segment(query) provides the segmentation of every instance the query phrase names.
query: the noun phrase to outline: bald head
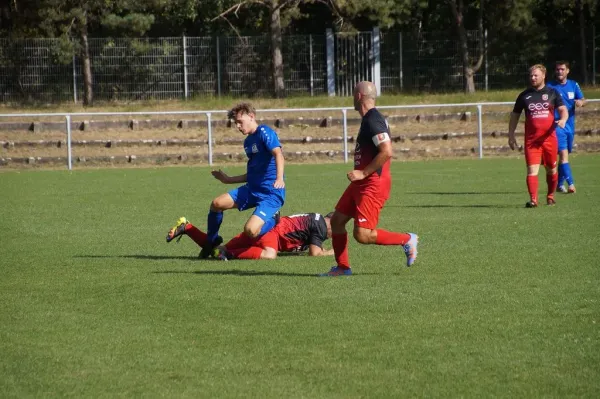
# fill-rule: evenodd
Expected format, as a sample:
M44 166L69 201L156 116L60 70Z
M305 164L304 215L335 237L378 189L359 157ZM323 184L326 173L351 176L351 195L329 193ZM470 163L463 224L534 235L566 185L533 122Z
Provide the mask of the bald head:
M372 82L368 81L363 81L358 83L355 87L355 93L359 93L366 98L374 100L375 99L377 94L375 85Z
M362 81L357 84L354 89L354 108L363 116L370 109L375 107L375 101L377 94L376 86L372 82L368 81Z

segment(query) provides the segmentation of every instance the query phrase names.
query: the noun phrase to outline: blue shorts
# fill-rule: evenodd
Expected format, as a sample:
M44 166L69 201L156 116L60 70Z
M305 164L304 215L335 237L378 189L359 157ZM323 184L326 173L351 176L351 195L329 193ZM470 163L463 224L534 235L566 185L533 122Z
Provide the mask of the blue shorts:
M255 193L251 192L248 186L244 185L232 190L228 193L233 199L239 211L241 211L252 208L256 208L253 214L266 221L273 217L278 210L283 206L285 199L285 189L274 189L268 193Z
M557 126L555 130L556 130L556 134L558 143L558 151L568 150L568 153L571 153L573 145L574 139L574 133L566 129L561 128Z

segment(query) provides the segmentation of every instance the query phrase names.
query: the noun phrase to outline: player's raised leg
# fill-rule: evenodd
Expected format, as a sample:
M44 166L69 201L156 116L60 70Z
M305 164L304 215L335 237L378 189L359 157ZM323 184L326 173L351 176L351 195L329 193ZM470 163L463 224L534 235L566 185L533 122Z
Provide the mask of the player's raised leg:
M277 190L264 197L257 199L255 210L252 215L248 220L244 227L244 231L250 238L258 238L263 236L268 232L276 225L279 212L284 203L285 197L285 190Z

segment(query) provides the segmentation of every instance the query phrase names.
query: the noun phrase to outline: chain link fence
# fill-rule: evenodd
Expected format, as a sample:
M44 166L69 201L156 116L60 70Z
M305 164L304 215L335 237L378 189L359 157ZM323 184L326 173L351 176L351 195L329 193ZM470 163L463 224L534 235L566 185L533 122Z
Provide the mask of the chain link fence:
M273 90L270 40L267 36L247 37L210 37L89 39L94 99L101 101L129 101L155 99L177 99L203 95L229 95L238 96L269 95ZM0 39L0 102L46 102L79 101L83 93L82 60L57 39L28 39L16 40ZM382 32L380 38L381 91L385 93L411 91L461 91L464 85L458 41L442 32L408 33ZM292 35L283 37L283 53L285 89L287 94L317 95L328 93L326 35ZM349 96L356 81L373 78L373 32L335 33L335 48L332 55L335 67L335 87L337 95ZM501 51L496 53L492 45L488 50L481 69L475 76L476 90L523 87L526 82L527 68L531 63L539 61ZM480 37L469 31L469 50L474 62L477 57Z

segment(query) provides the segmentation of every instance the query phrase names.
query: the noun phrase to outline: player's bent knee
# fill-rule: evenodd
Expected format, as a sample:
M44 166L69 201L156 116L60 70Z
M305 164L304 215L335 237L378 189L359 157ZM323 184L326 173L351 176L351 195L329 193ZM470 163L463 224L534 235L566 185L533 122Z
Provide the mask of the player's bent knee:
M353 235L356 241L362 244L370 244L371 242L371 230L361 229L356 229L353 231Z
M260 232L260 227L256 228L258 227L250 226L246 225L244 229L244 232L248 237L252 238L256 238L259 236Z
M224 194L212 200L210 207L211 211L222 211L234 208L236 205L232 197L228 194Z

